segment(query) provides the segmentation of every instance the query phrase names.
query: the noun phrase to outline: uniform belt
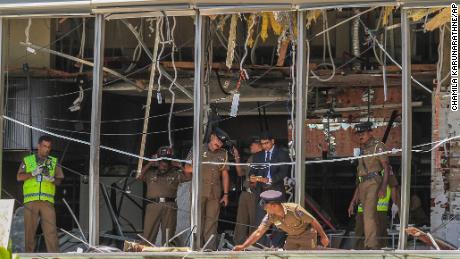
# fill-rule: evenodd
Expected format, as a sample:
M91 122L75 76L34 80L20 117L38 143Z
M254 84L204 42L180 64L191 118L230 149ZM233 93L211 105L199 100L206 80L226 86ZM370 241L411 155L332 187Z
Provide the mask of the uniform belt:
M362 176L359 177L359 181L362 182L372 179L375 177L380 176L380 173L378 172L369 172L371 173L366 174L368 175Z
M155 203L160 203L171 202L175 202L176 200L176 198L168 197L158 197L154 198L149 198L148 200Z

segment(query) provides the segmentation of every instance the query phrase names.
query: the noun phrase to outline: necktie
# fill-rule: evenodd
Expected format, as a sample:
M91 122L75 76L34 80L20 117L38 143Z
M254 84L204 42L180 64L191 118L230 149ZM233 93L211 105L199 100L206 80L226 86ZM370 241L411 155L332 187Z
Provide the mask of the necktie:
M271 152L269 151L267 151L266 156L265 162L270 162L271 160ZM267 177L270 181L271 179L271 173L270 171L271 167L269 166L268 168Z

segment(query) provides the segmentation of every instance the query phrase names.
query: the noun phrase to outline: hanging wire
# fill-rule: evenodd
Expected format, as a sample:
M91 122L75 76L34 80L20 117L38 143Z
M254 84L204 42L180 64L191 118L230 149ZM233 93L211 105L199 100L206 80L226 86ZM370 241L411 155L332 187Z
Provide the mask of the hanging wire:
M174 109L175 99L176 98L175 93L172 89L176 82L178 74L175 62L175 57L174 52L176 47L175 42L174 36L176 25L176 18L177 17L173 16L173 25L170 32L168 31L168 35L170 39L171 47L171 60L174 71L174 75L173 79L170 84L168 89L171 94L171 99L170 110L168 118L168 131L169 147L171 148L173 147L172 132L171 128L172 126L172 118ZM169 30L169 21L168 24L168 28Z
M333 59L331 45L329 33L330 30L329 30L327 14L325 10L323 10L323 16L322 14L323 20L323 27L325 32L324 41L327 41L327 49L329 53L329 55L330 63L325 63L325 58L326 46L322 45L324 46L323 59L323 63L318 65L321 66L332 66L332 69L331 74L329 77L325 78L324 79L320 77L312 70L311 71L312 76L321 82L326 82L331 80L335 77L336 67Z
M124 71L124 73L128 73L132 71L137 65L138 61L139 61L142 54L142 46L140 42L139 41L133 52L133 54L130 65ZM138 33L140 38L143 39L143 32L144 28L143 24L143 20L144 19L140 18L140 23ZM132 27L133 26L129 23L123 20L124 23L128 26ZM135 31L137 31L137 26L132 29Z
M80 26L82 26L81 22L80 24L73 28L69 31L64 34L55 40L50 43L46 45L36 49L36 51L40 51L41 49L48 48L48 47L53 45L57 42L65 38L69 35L73 33L74 31L78 30ZM27 52L26 54L12 60L10 65L13 65L25 58L29 55Z
M164 21L165 18L167 21L167 18L159 17L159 24L160 32L159 37L160 35L160 41L161 47L159 52L158 57L156 61L157 63L156 67L159 68L160 64L160 59L161 61L164 50L165 46L164 37L163 27ZM157 100L160 105L162 103L161 88L161 80L163 76L162 70L160 69L158 69L158 75L159 73L157 80L158 87L157 92Z

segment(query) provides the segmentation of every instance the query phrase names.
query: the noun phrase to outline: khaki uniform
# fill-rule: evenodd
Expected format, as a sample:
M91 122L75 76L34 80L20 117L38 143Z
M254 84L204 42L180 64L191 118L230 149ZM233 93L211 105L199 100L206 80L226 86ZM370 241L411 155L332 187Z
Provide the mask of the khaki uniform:
M280 218L274 215L267 214L262 221L259 227L266 231L269 229L272 224L287 233L288 236L283 249L290 250L307 250L317 248L317 232L310 224L316 219L298 204L292 203L281 203L284 209L285 214L284 218Z
M237 215L235 228L234 233L234 244L242 244L247 238L255 229L255 227L248 227L251 226L255 226L256 222L256 214L257 198L255 194L255 190L250 187L249 177L250 166L246 166L241 169L244 170L245 178L243 185L244 190L241 193L239 198ZM248 158L247 163L253 163L253 157L252 155Z
M389 226L389 219L388 212L381 211L377 211L378 224L377 232L377 236L380 237L379 242L379 248L386 247L387 245L387 240L382 237L387 237L387 230ZM364 242L364 224L363 213L357 213L356 218L355 233L355 237L356 235L357 239L352 249L361 250L365 249Z
M222 186L221 175L223 170L229 170L228 165L222 165L202 164L201 171L202 184L200 192L201 204L201 225L202 229L201 236L201 242L202 246L213 234L216 241L218 222L220 211L220 200L222 196ZM228 160L228 154L224 149L220 149L213 152L208 149L208 145L202 146L203 153L201 158L203 162L213 162L226 163ZM215 250L215 242L210 243L207 248ZM190 152L187 159L192 160L192 153Z
M169 169L166 173L162 174L156 169L147 171L143 178L147 185L146 198L152 201L146 207L145 211L143 236L154 244L160 227L161 225L161 235L162 239L161 244L162 246L166 241L166 229L169 229L169 238L175 234L177 217L177 205L175 200L177 196L177 191L179 183L188 181L192 178L185 174L181 173L177 168L174 167Z
M365 238L365 249L379 249L378 232L378 219L376 210L378 199L378 192L383 179L380 173L384 168L379 159L381 157L388 161L386 154L378 157L376 156L359 159L358 172L359 186L358 184L359 200L362 204L363 208L364 232ZM373 138L371 138L362 150L364 155L377 153L385 151L386 149L383 143ZM373 174L376 175L365 180L365 177Z
M59 246L57 234L55 209L53 203L46 201L32 201L24 204L25 209L24 211L25 245L25 253L33 253L35 249L35 237L39 222L40 222L45 241L47 252L54 253L59 253ZM57 165L55 173L55 179L63 179L64 175L61 168ZM25 166L23 162L19 167L18 173L25 173ZM37 156L37 162L44 162L39 160Z

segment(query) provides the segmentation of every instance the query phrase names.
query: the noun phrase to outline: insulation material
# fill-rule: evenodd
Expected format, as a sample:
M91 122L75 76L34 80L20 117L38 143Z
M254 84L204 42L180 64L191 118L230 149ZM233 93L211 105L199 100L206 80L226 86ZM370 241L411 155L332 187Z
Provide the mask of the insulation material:
M247 32L248 36L247 41L247 47L252 48L254 44L254 40L253 36L254 32L254 26L251 25L255 24L256 15L255 14L251 14L249 17L247 27Z
M388 7L384 7L383 15L382 20L382 25L384 26L388 25L389 19L389 17L394 13L392 12L396 9L395 8L394 6L386 6Z
M268 37L268 33L269 19L269 14L267 13L262 13L262 24L261 29L260 36L262 40L262 42L265 42Z
M273 30L274 34L278 36L282 34L283 28L282 24L278 22L275 18L274 14L272 13L268 13L268 15L270 23L271 29Z
M450 22L451 18L450 8L445 8L430 20L426 23L425 28L428 31L432 31L436 29L449 22Z
M234 58L234 52L236 44L236 31L237 27L238 15L237 14L233 14L231 18L230 28L229 33L227 50L227 54L226 65L228 69L231 69Z
M411 19L413 21L418 21L422 19L426 16L436 12L442 9L443 8L428 8L424 9L413 9L409 11L409 19Z
M308 30L312 25L313 22L317 22L316 21L322 14L322 10L318 10L320 9L316 10L312 10L307 12L306 19L307 19L306 26Z
M231 15L227 15L223 16L219 16L219 22L217 24L217 29L223 32L224 30L224 26L225 28L226 21L230 16Z

